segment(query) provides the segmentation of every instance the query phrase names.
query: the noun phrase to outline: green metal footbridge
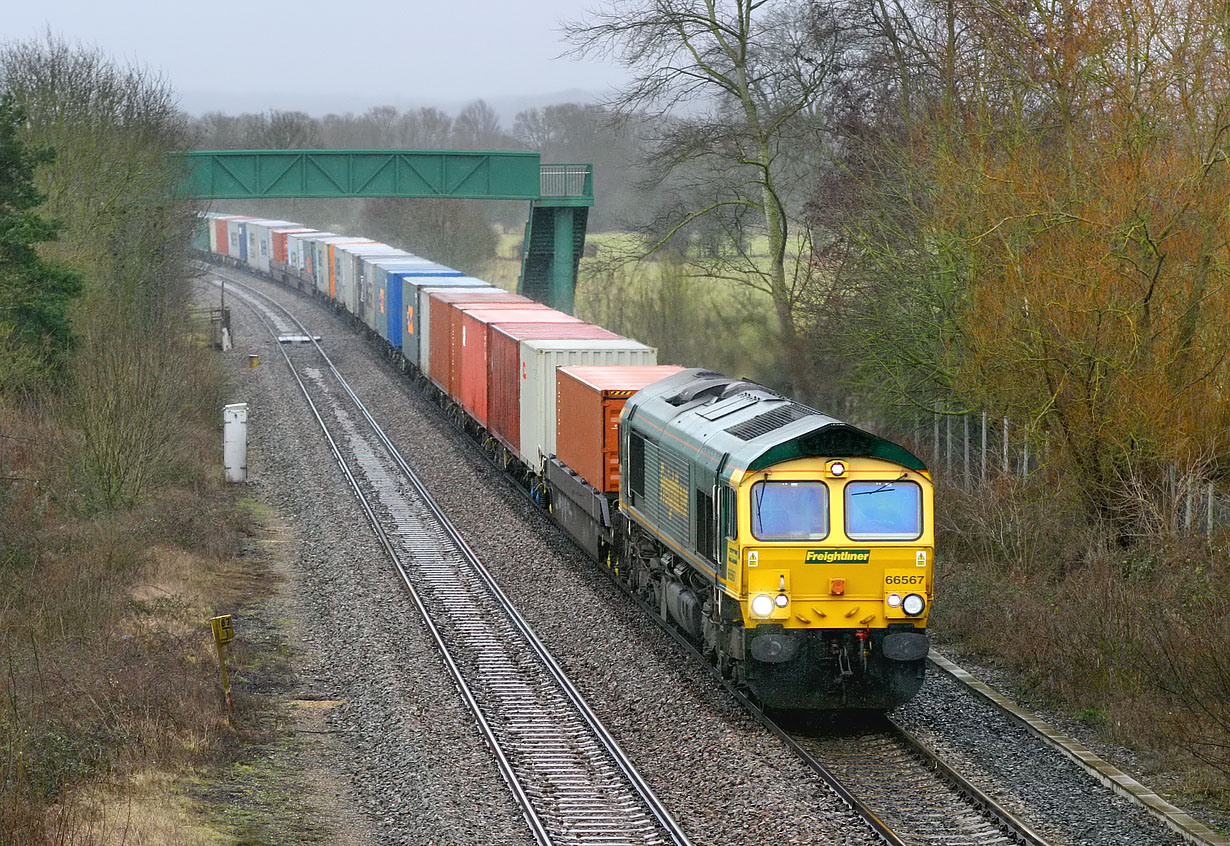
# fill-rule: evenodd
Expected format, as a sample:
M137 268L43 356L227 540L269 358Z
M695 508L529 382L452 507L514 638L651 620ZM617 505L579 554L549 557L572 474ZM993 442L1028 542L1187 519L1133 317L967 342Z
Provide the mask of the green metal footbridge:
M209 199L341 198L444 198L530 201L530 214L526 225L518 293L569 313L573 311L578 264L583 251L588 212L593 203L592 164L542 164L538 152L514 151L371 150L228 150L188 152L186 158L189 171L187 190L193 196Z

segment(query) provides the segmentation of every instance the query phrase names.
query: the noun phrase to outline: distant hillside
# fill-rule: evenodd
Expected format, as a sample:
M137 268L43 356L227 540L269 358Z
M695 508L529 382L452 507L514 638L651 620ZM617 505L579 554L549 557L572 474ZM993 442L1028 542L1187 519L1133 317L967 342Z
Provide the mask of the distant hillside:
M391 105L402 111L432 106L454 115L468 103L483 96L479 93L469 100L434 101L422 98L400 98L376 97L338 93L304 92L257 93L243 94L188 90L179 92L181 108L191 116L216 111L234 114L272 110L301 111L318 118L330 113L361 113L372 107ZM482 97L495 111L506 126L510 126L516 113L526 109L564 103L593 103L603 98L604 92L579 89L567 89L561 91L512 97Z

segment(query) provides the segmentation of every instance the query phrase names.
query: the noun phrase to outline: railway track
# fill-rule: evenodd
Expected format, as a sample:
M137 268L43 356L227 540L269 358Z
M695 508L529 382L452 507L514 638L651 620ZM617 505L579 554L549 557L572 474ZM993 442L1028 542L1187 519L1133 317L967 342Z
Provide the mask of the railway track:
M714 678L828 784L887 844L952 844L1043 844L1048 843L1025 823L965 779L922 742L888 719L841 726L775 721L714 673ZM1162 801L1158 809L1157 797L1142 787L1134 791L1121 789L1126 777L1114 771L1107 776L1121 792L1145 807L1194 844L1222 844L1229 842ZM1086 751L1066 750L1096 776L1100 769L1113 770ZM970 683L968 675L942 662L937 666L999 707L999 703ZM689 641L650 612L650 617L708 667ZM527 721L531 734L544 730L546 723ZM1012 714L1017 719L1032 722L1023 712ZM1196 824L1187 830L1181 830L1186 821Z
M489 747L536 841L542 844L687 844L691 843L482 565L306 328L274 301L226 273L231 295L242 298L276 339L294 326L309 343L279 347L342 471L430 633Z
M1026 823L964 777L929 746L884 715L844 715L826 719L768 714L719 673L687 637L657 615L654 609L625 588L626 592L660 628L704 665L715 680L761 724L780 739L800 761L820 777L891 846L991 846L995 844L1014 844L1018 846L1052 846Z
M966 780L931 749L884 714L870 714L800 722L775 719L778 728L787 733L804 758L817 760L847 783L855 785L861 799L910 846L974 846L984 844L1019 844L1023 846L1046 846L1047 842L1019 818Z

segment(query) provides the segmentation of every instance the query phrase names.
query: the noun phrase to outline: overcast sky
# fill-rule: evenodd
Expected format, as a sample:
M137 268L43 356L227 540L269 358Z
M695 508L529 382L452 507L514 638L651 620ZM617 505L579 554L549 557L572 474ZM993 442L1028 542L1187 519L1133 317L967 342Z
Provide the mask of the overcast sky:
M481 96L507 109L516 100L578 99L584 95L603 96L624 77L615 65L558 58L567 47L558 30L562 18L578 18L603 0L369 0L218 2L214 0L29 0L7 4L0 22L0 40L27 40L49 30L70 40L102 48L118 60L140 63L161 71L179 95L184 109L193 113L214 109L233 112L280 108L313 112L361 110L376 104L456 106Z

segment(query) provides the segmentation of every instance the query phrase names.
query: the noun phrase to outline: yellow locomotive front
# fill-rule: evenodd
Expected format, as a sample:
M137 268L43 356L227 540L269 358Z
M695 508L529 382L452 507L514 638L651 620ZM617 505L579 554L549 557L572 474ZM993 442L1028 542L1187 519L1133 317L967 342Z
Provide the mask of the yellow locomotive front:
M887 707L910 699L920 686L927 645L925 630L933 592L933 494L929 475L878 458L805 458L789 461L730 480L736 507L726 540L727 576L721 588L740 603L746 653L740 674L761 700L783 707Z
M667 619L696 640L727 675L771 708L890 708L914 697L922 683L928 646L926 625L933 594L933 489L924 463L901 446L789 400L760 386L694 369L655 383L629 399L621 419L620 557L623 577Z

